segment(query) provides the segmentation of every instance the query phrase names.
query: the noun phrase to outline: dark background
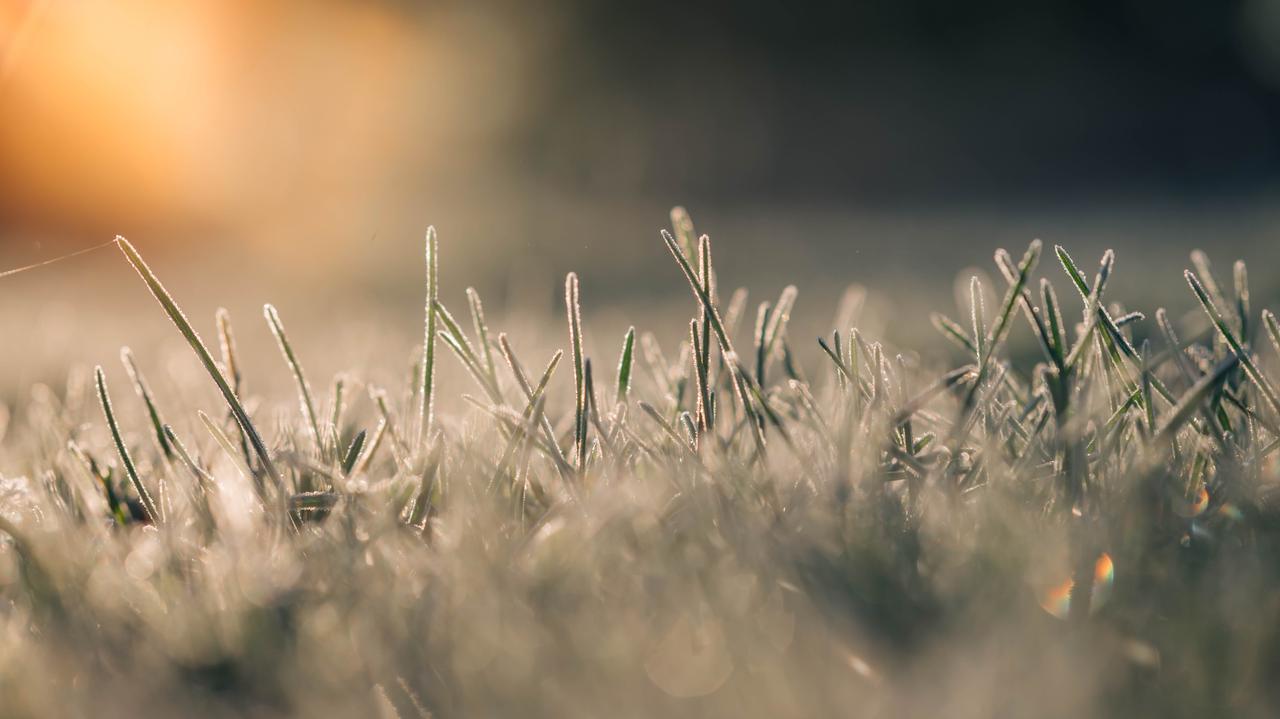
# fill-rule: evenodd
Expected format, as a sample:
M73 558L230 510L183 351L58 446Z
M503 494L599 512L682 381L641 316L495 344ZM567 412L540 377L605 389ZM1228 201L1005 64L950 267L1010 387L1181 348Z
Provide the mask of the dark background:
M875 202L962 201L976 198L1073 197L1156 192L1216 196L1271 183L1280 169L1276 138L1279 117L1276 18L1280 3L1131 0L1046 2L913 0L885 2L570 2L565 38L553 55L550 86L535 111L536 122L518 138L523 161L580 192L619 188L730 197Z

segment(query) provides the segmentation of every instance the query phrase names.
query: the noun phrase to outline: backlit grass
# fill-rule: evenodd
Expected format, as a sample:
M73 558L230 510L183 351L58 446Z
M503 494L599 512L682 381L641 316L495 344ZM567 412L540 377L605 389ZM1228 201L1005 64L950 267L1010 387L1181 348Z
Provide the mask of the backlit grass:
M232 318L217 313L218 358L129 241L116 244L160 306L138 322L174 322L224 403L154 393L144 376L162 371L126 349L120 355L136 392L111 394L102 368L13 408L0 481L0 716L468 716L951 716L1273 716L1280 659L1280 409L1274 369L1280 329L1271 311L1252 307L1243 262L1223 289L1202 253L1192 258L1185 316L1125 308L1113 252L1090 274L1062 248L995 253L999 289L973 278L963 320L933 314L940 342L911 352L859 332L857 312L816 342L787 332L792 313L804 311L801 284L758 304L754 327L744 327L749 294L715 273L711 240L679 209L659 241L689 285L690 321L680 346L663 348L639 319L610 356L590 356L577 274L565 278L565 324L547 324L565 348L545 357L521 354L472 290L457 317L438 298L448 275L448 242L426 235L425 340L405 387L368 387L353 372L313 386L274 306L263 309L299 399L275 408L242 391L253 370L235 350ZM1014 362L1007 344L1013 332L1030 332L1039 356ZM440 384L436 362L458 361L471 385ZM467 412L435 412L442 393L465 395ZM572 372L572 396L557 396L556 372Z

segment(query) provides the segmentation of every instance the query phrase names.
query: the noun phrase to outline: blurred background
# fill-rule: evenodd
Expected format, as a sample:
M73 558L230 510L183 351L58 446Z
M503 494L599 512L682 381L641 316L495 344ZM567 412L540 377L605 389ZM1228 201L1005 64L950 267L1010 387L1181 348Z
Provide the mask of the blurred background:
M1033 237L1067 245L1089 266L1105 246L1119 251L1117 296L1191 305L1178 273L1191 247L1204 247L1224 272L1237 256L1253 261L1255 295L1269 296L1280 212L1280 0L976 0L855 0L801 3L573 0L319 1L0 0L0 260L12 267L126 235L153 261L202 326L219 303L256 322L262 301L275 301L305 347L335 345L322 331L348 317L379 317L380 330L412 336L421 306L421 240L428 223L441 230L445 300L458 305L465 285L476 285L496 312L559 313L560 280L570 268L583 273L585 302L611 335L625 325L622 308L685 316L692 302L656 235L672 205L683 204L714 241L723 284L751 284L758 302L793 281L803 288L797 312L823 327L843 286L859 281L885 297L893 334L927 330L925 306L951 307L951 279L966 265L987 266L997 245L1018 252ZM27 349L0 359L11 374L36 375L64 358L100 355L169 331L119 257L104 252L0 281L0 329Z

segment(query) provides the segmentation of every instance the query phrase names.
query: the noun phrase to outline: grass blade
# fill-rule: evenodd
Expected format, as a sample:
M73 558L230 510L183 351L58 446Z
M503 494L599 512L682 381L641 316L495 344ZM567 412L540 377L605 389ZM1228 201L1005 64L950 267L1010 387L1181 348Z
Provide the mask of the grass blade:
M101 366L96 366L95 371L95 381L101 406L116 448L128 478L140 498L141 503L149 521L154 524L159 522L161 518L158 508L151 495L142 482L124 441L110 401L104 373Z
M166 459L174 459L174 454L168 438L163 431L164 424L149 387L144 377L136 365L131 350L125 346L121 351L121 360L132 382L139 397L144 401L154 430L157 443L162 453Z
M302 367L287 337L277 310L273 305L267 303L264 307L264 316L271 331L277 341L281 353L293 376L299 396L299 402L319 456L325 456L323 439L312 395Z
M367 434L367 430L361 430L353 439L344 456L341 466L344 476L350 476L351 472L359 458L365 442Z
M362 473L371 461L379 448L386 434L388 425L385 419L380 421L375 429L372 438L364 443L364 450L359 456L357 461L346 473L347 477L356 476Z
M1205 311L1240 363L1245 372L1259 389L1274 412L1280 413L1280 400L1267 378L1263 375L1228 324L1218 307L1195 274L1189 270L1185 270L1184 276Z
M224 374L229 378L232 389L236 396L241 396L243 385L239 359L229 312L224 308L218 308L215 313L215 318L218 334ZM252 467L253 463L253 451L250 446L248 436L237 422L237 431L240 441L240 447L247 464ZM231 421L235 421L234 414L229 411L227 416Z
M1264 325L1267 331L1268 336L1277 354L1280 354L1280 326L1275 315L1269 310L1263 310L1262 316Z
M545 370L537 391L529 382L523 368L517 359L505 334L499 334L499 347L526 399L531 405L550 379L563 355L563 350L557 350ZM566 478L571 474L572 470L560 447L548 417L542 413L541 423L547 444L554 463Z
M575 390L575 438L577 469L581 472L585 469L587 428L584 354L578 276L572 272L566 276L565 291L565 298L574 370Z
M1179 400L1156 434L1157 441L1166 443L1172 439L1180 427L1197 411L1201 408L1201 403L1217 389L1225 379L1228 373L1235 368L1239 361L1238 357L1233 356L1220 363L1209 373L1200 378Z
M965 351L976 356L978 352L977 348L966 332L959 324L942 314L935 312L930 315L931 322L937 331Z
M497 386L496 366L493 359L488 327L485 318L479 294L474 288L468 287L466 292L473 322L473 326L480 349L480 354L486 374L493 385Z
M617 389L616 394L618 403L625 404L630 390L634 356L635 328L631 325L624 336L617 374Z
M435 308L438 303L438 242L435 227L431 226L427 231L425 244L426 276L425 329L422 359L418 387L420 402L418 417L418 435L414 448L415 452L421 452L430 431L433 417L434 374L436 327L436 315Z
M201 489L206 489L214 484L213 478L197 464L170 425L163 425L163 431L170 444L174 447L175 453L180 461L200 484Z
M743 371L713 300L698 281L688 260L682 252L671 235L664 230L660 233L664 242L686 278L711 322L721 349L721 353L730 371L730 381L734 388L744 412L752 421L758 452L762 454L764 449L764 441L762 429L757 419L746 389L739 377ZM704 234L700 239L700 250L710 257L710 239Z
M263 440L257 431L240 401L205 345L169 293L133 246L124 237L117 237L117 243L126 258L138 273L167 314L191 347L222 394L241 429L247 436L265 472L278 484L282 481Z

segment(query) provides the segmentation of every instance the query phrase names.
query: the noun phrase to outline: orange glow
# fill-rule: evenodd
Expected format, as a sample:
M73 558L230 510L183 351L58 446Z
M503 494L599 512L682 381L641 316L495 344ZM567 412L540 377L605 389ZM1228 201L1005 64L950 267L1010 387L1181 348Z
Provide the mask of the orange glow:
M0 33L9 39L22 29L27 37L6 60L7 71L0 93L5 111L0 122L0 180L7 189L3 200L6 210L30 213L90 214L108 212L126 215L153 210L156 206L181 202L193 180L187 169L210 160L202 154L214 152L209 124L223 83L216 66L217 45L225 23L205 6L178 4L83 4L51 3L37 16L6 13ZM196 25L205 26L202 33L189 32Z
M220 0L168 3L127 0L112 3L0 2L0 216L35 225L101 231L129 231L140 225L232 223L272 213L301 211L290 203L314 204L379 181L412 135L413 99L405 90L411 79L432 81L432 74L414 72L415 28L382 4L300 2L266 3Z

